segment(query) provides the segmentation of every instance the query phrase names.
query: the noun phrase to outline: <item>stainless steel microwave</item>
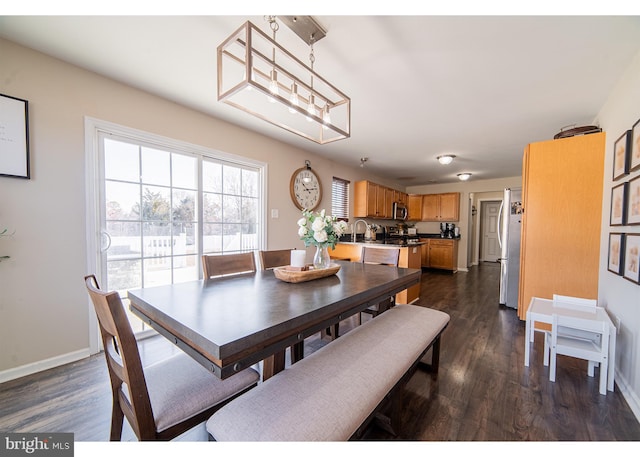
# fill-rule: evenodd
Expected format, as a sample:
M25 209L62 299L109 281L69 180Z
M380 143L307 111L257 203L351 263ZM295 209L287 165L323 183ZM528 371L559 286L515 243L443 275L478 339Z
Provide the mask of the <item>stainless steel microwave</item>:
M393 219L398 220L406 220L408 217L408 209L403 203L395 202L393 204Z

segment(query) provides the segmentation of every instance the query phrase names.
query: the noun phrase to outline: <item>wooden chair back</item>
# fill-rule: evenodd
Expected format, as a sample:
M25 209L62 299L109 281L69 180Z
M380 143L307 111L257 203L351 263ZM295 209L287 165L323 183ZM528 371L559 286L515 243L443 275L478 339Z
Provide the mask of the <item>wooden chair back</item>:
M291 261L291 249L287 249L285 250L265 250L259 251L260 260L262 269L265 270L271 269L277 267L289 265Z
M101 291L94 275L87 275L85 279L86 288L93 303L98 320L110 379L113 399L113 406L111 430L111 440L119 440L121 434L124 414L127 418L133 430L140 439L153 439L156 434L155 422L136 340L118 292L105 292ZM125 382L128 396L123 393L122 386Z
M388 265L397 267L399 262L400 248L378 248L366 246L362 248L361 259L361 263Z
M248 252L244 253L233 254L205 255L202 256L203 271L205 279L218 276L256 271L255 257L253 252Z

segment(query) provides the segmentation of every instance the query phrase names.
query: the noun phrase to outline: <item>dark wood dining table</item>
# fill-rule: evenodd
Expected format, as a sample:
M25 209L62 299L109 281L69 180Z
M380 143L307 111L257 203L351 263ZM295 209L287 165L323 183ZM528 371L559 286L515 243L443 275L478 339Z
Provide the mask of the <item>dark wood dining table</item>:
M154 329L219 377L224 379L263 360L263 380L284 369L286 348L301 344L304 339L413 285L420 282L421 270L341 261L336 261L341 267L337 274L305 282L289 283L276 278L272 270L132 290L128 292L131 311Z

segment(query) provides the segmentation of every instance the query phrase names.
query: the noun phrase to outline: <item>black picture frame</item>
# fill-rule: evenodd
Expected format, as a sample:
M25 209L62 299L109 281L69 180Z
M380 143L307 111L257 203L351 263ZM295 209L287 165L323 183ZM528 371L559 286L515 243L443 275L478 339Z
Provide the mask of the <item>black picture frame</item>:
M630 172L640 169L640 119L632 126L630 153Z
M612 188L611 195L610 222L610 226L621 226L626 224L626 200L628 183L623 183Z
M624 264L623 277L628 280L637 284L640 284L640 234L632 234L628 233L625 235L624 258Z
M610 233L609 236L608 259L608 271L616 274L617 275L622 275L624 263L624 251L625 233Z
M28 107L28 101L26 100L0 93L0 176L17 178L30 179L29 142Z
M629 151L631 143L631 137L632 131L628 130L614 142L613 159L613 180L615 181L630 173L629 172L630 156Z
M640 225L640 175L628 181L628 187L625 193L626 202L625 219L625 225Z

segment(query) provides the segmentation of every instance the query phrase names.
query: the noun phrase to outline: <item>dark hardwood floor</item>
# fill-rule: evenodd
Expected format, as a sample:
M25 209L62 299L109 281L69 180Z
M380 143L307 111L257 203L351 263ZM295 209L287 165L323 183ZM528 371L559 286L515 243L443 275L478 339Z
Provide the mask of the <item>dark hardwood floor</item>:
M440 370L436 379L420 369L409 382L403 397L402 429L396 437L373 425L365 436L367 440L441 441L640 441L640 425L618 389L603 396L598 393L598 377L588 378L586 362L564 357L559 357L556 383L548 381L548 368L542 364L542 337L537 335L530 367L524 367L524 323L519 320L514 310L498 305L498 264L482 264L465 272L451 273L436 271L423 271L420 304L450 313L451 321L442 338ZM73 432L76 441L107 441L109 434L111 399L104 355L100 354L81 361L16 380L0 384L0 432ZM149 363L176 349L160 336L141 341L142 358ZM308 340L306 351L310 353L329 342L316 337ZM350 321L342 323L341 333L348 331L354 323ZM132 439L125 428L124 439Z

